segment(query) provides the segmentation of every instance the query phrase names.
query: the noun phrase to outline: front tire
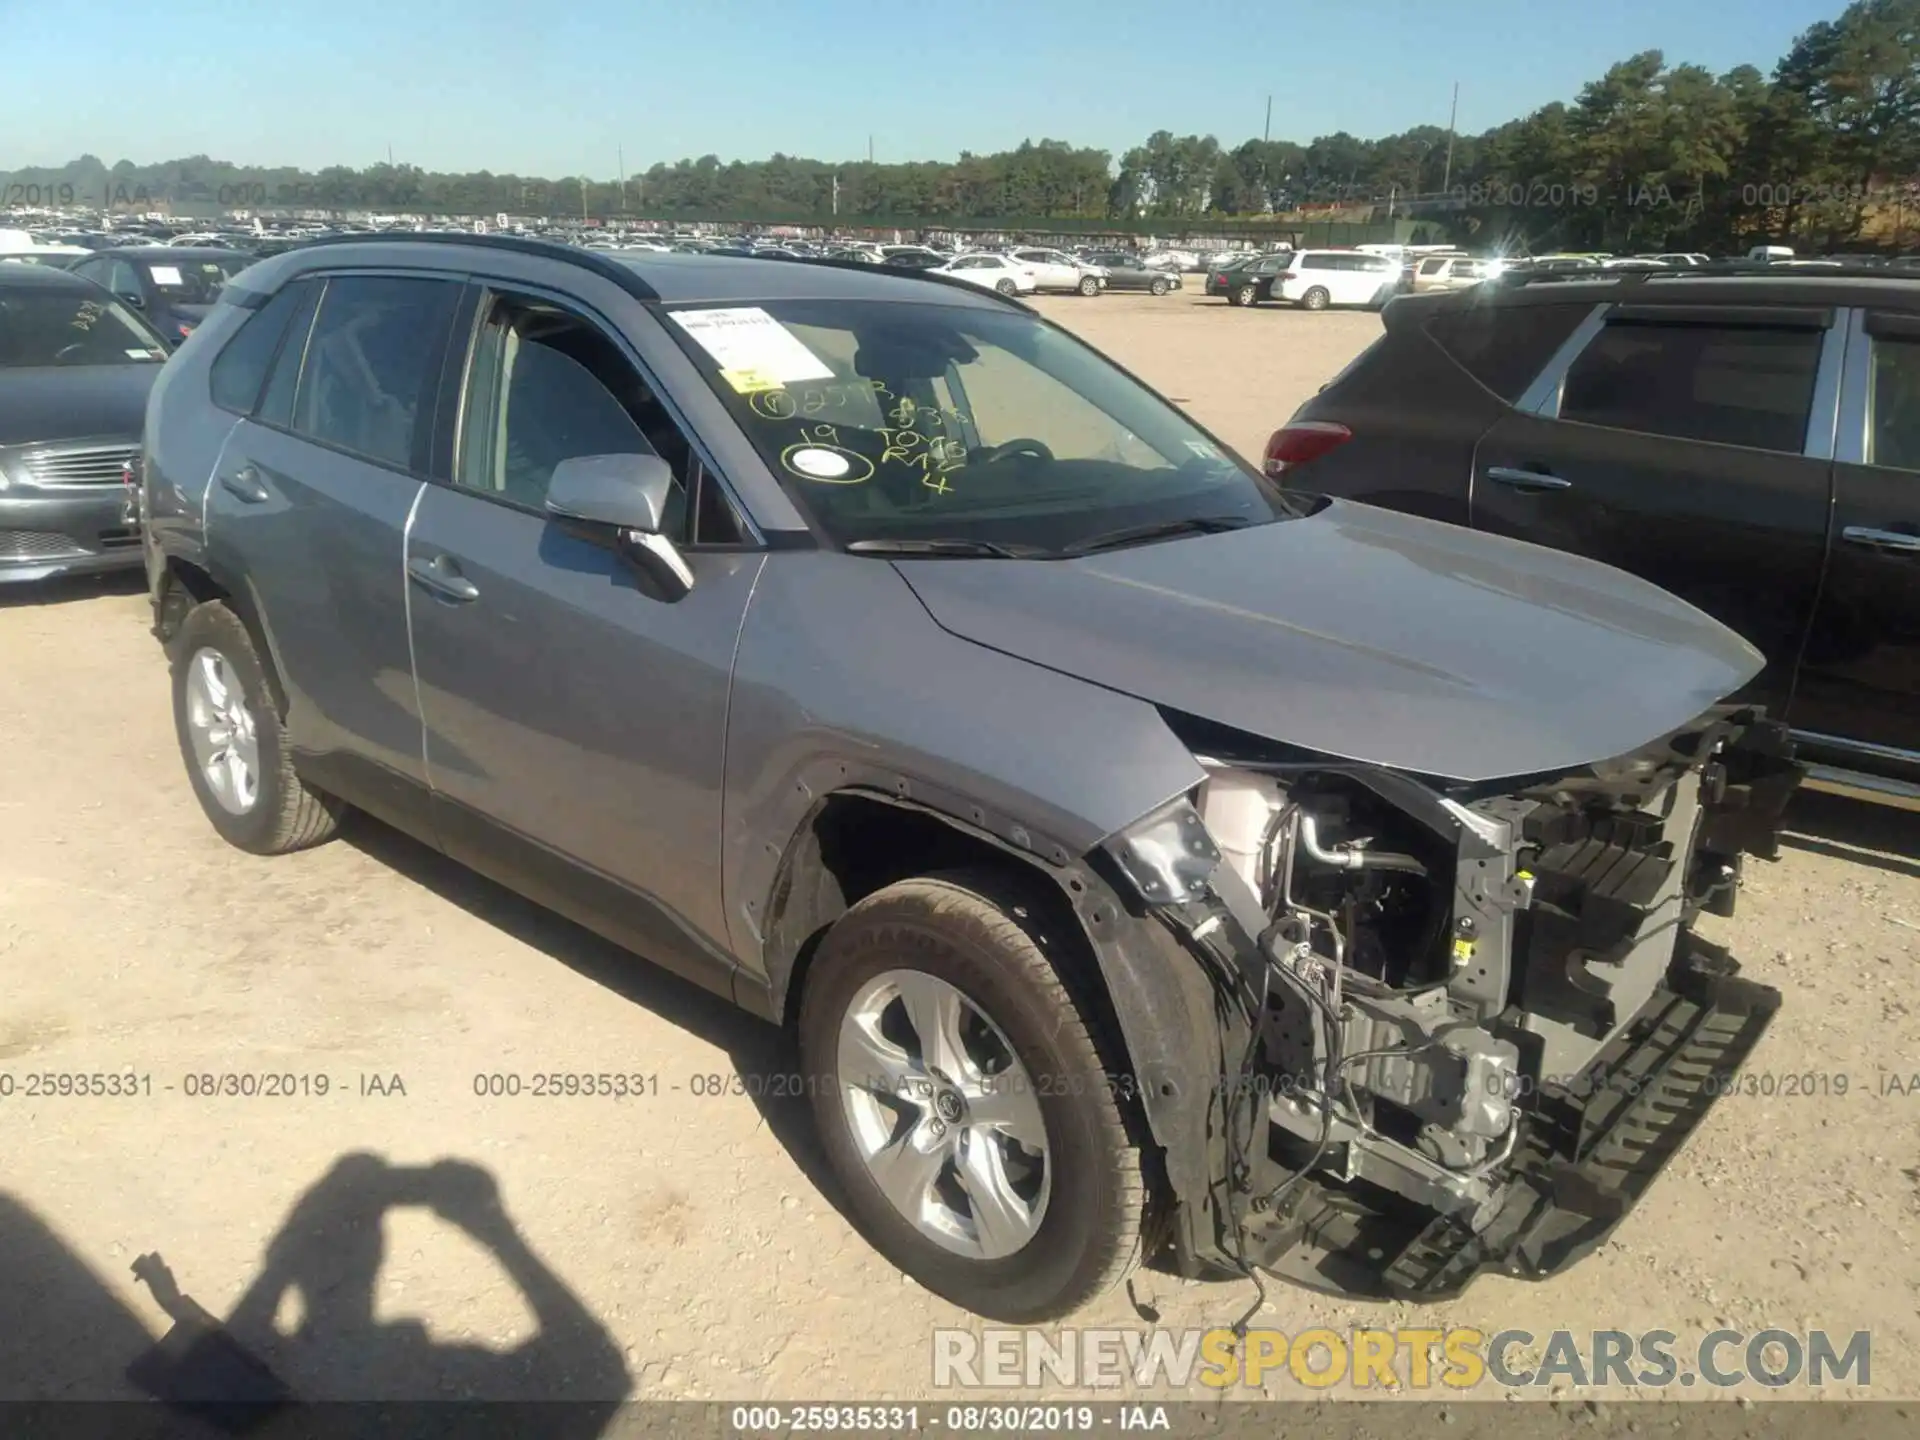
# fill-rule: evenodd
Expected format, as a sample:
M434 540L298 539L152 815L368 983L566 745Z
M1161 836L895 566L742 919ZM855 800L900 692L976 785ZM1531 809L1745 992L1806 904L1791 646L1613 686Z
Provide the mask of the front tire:
M1034 1323L1066 1315L1117 1283L1139 1261L1146 1190L1140 1161L1087 1008L1076 1000L1057 962L1066 950L1033 905L996 873L957 872L901 881L860 901L829 930L808 973L799 1022L800 1046L821 1139L859 1228L883 1255L925 1287L980 1315L1011 1323Z
M1081 296L1090 297L1098 295L1100 291L1100 284L1097 277L1090 275L1081 278L1077 287L1078 292Z
M1164 279L1156 279L1150 283L1149 289L1151 294L1157 297L1166 295L1171 289L1169 282Z
M230 844L257 855L277 855L319 844L335 835L343 805L307 786L293 769L281 718L249 631L233 610L214 600L197 606L185 616L169 647L176 733L194 792L209 822Z
M1012 296L1017 295L1018 287L1015 282L1009 279L1004 279L996 284L996 289L1001 295Z
M1301 305L1304 309L1317 312L1327 309L1330 303L1330 293L1323 287L1316 286L1305 292L1301 299Z

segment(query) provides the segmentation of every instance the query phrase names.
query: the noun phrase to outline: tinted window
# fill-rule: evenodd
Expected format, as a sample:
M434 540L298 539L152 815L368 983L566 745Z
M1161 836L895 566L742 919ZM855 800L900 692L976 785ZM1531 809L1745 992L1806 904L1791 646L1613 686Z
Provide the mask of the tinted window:
M329 281L309 339L295 406L293 429L315 439L393 465L411 467L437 379L445 332L459 289L450 282L379 277L343 277Z
M1334 263L1334 257L1319 255L1310 255L1302 257L1299 268L1327 270L1337 268Z
M1793 453L1803 451L1822 332L1613 323L1575 361L1564 383L1561 418L1676 437Z
M674 539L685 538L688 491L696 463L684 436L658 396L610 338L592 323L542 301L503 296L495 300L471 363L455 483L536 510L543 507L554 470L563 460L592 455L658 455L668 462L676 480L663 530ZM718 544L739 539L723 494L716 492L705 500L701 540L719 532Z
M308 287L298 282L285 287L261 309L252 313L230 339L210 368L211 397L218 406L243 414L252 413L282 339L295 312L301 308Z
M154 334L121 305L95 287L0 287L0 368L152 364L164 361L166 352Z
M204 259L177 256L164 261L141 263L149 282L159 293L162 300L170 304L209 305L214 303L227 280L250 264L252 260L235 257L212 257Z
M1590 306L1560 304L1519 306L1480 306L1438 314L1427 323L1427 332L1451 358L1486 387L1509 402L1516 401L1588 313Z
M1869 464L1920 471L1920 342L1891 340L1883 337L1874 341L1872 370L1871 417L1866 460Z
M274 361L271 376L255 412L255 418L261 422L284 428L291 424L296 387L307 348L316 308L322 292L321 283L303 280L290 288L298 292L295 311L291 318L285 338Z

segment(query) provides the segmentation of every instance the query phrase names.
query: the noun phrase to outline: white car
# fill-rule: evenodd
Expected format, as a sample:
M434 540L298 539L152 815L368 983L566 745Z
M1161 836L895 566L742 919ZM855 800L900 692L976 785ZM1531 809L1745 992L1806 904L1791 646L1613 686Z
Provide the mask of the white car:
M961 255L943 265L932 267L927 273L947 275L1008 295L1035 293L1038 286L1031 270L1008 256L983 252Z
M1071 291L1086 296L1099 294L1108 275L1104 267L1085 262L1058 250L1042 248L1017 249L1008 257L1029 269L1034 277L1037 289L1047 291Z
M1458 255L1429 258L1419 264L1413 278L1414 293L1464 289L1499 274L1504 267L1500 261Z
M1178 272L1195 271L1203 268L1199 254L1191 250L1173 249L1159 249L1149 253L1142 258L1142 264L1151 269L1161 269Z
M1396 288L1402 266L1392 258L1350 250L1304 250L1293 253L1286 269L1275 275L1270 285L1273 300L1316 311L1335 305L1383 305Z

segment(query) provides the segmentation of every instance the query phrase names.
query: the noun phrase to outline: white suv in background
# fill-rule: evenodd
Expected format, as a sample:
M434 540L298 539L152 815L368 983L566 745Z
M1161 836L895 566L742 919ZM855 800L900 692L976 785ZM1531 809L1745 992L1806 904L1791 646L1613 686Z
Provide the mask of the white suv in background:
M1502 266L1501 261L1456 255L1430 258L1421 263L1415 272L1412 289L1418 294L1439 290L1455 290L1467 288L1500 273Z
M1006 255L981 252L961 255L942 265L930 268L927 273L947 275L1005 294L1033 294L1037 288L1035 276L1028 267Z
M1098 295L1108 274L1104 267L1083 262L1059 250L1044 248L1024 248L1012 251L1010 258L1029 269L1033 275L1037 289L1044 291L1073 291L1085 296Z
M1286 269L1274 277L1271 286L1272 299L1317 311L1333 305L1380 305L1390 298L1397 285L1402 267L1391 257L1350 250L1305 250L1294 253Z

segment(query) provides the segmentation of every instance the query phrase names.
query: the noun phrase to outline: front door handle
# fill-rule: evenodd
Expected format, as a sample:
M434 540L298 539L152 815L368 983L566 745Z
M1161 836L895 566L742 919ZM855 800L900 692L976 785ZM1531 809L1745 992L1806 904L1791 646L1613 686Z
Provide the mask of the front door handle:
M408 560L407 568L410 578L432 592L448 600L463 603L478 600L480 591L477 586L460 574L457 567L450 557L442 555L431 558L417 557Z
M1842 539L1848 542L1879 549L1909 552L1920 552L1920 535L1909 534L1864 527L1845 527L1842 532Z
M244 503L253 504L263 503L271 498L271 494L260 478L258 470L253 465L247 465L232 473L221 477L220 484L224 489Z
M1491 467L1485 471L1485 479L1521 490L1542 491L1556 491L1570 489L1572 482L1543 472L1506 467Z

